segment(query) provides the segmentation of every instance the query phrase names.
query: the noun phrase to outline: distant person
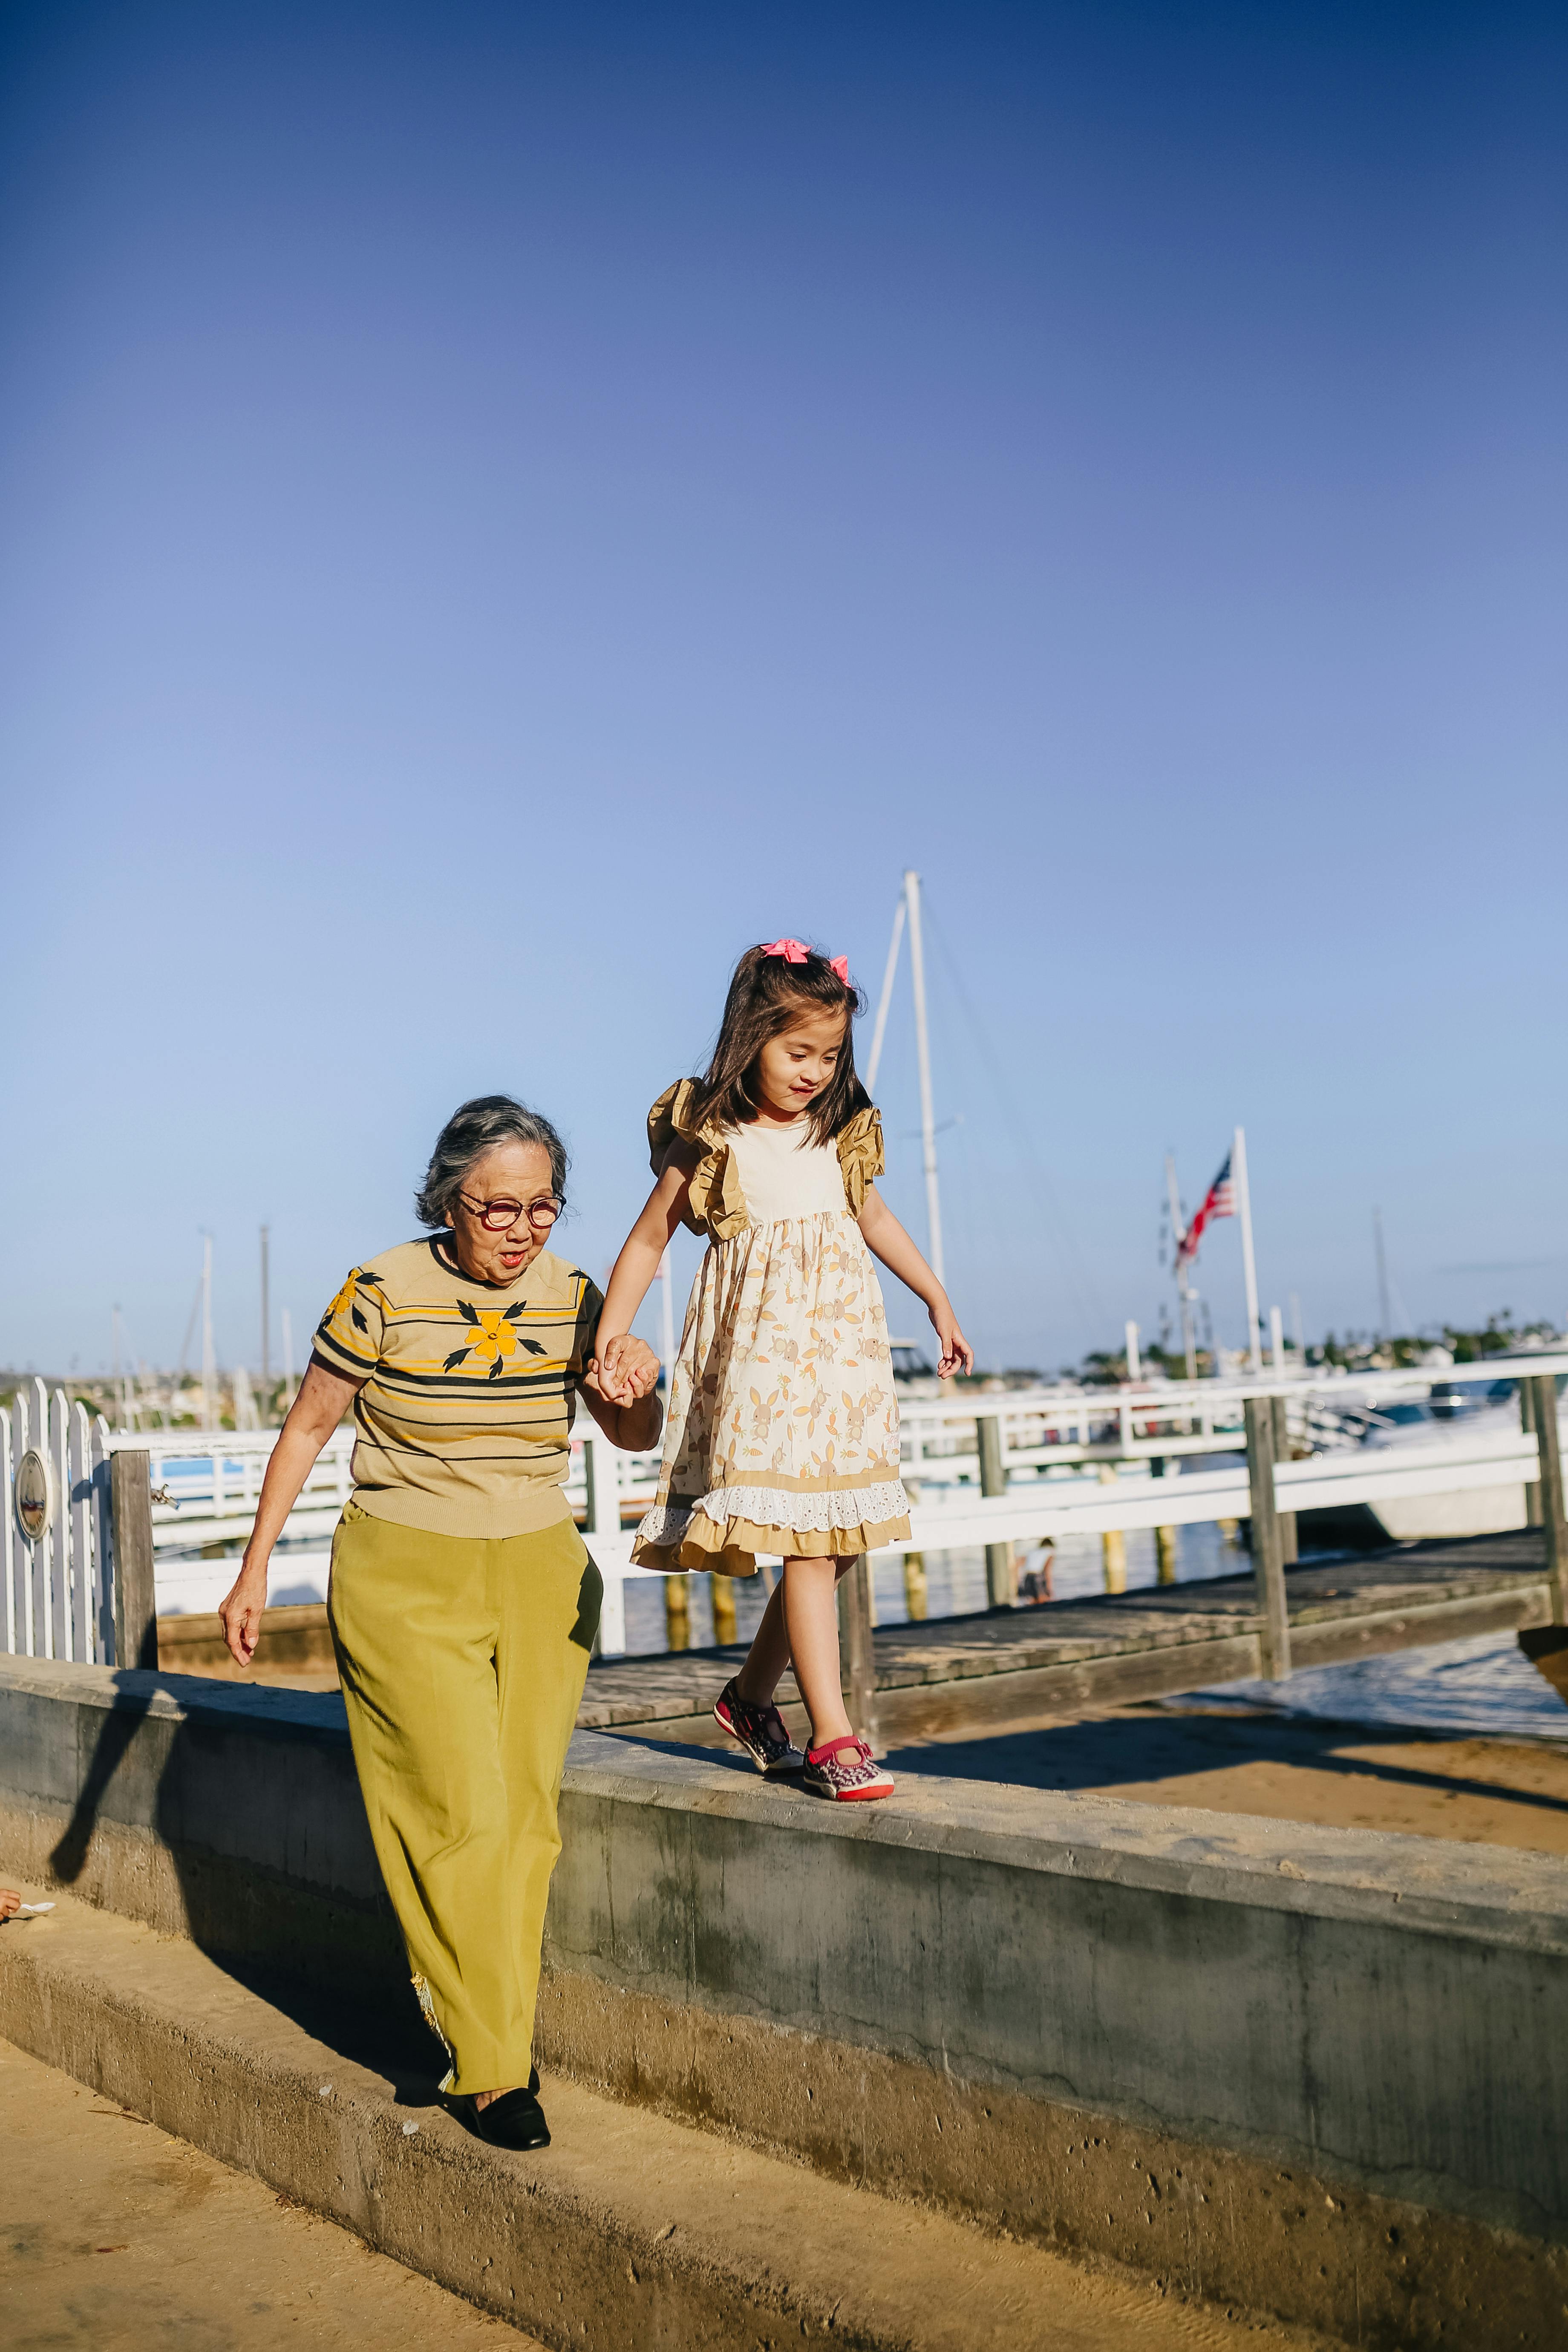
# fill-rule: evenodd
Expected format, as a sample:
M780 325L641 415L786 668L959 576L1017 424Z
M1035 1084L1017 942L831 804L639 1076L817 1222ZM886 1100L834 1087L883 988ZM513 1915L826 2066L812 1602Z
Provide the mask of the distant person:
M1055 1550L1054 1539L1047 1538L1041 1545L1037 1560L1022 1574L1019 1583L1019 1598L1031 1604L1049 1603L1054 1598L1054 1570Z
M714 1716L764 1771L803 1770L805 1786L833 1801L883 1799L894 1785L844 1711L835 1589L854 1558L910 1536L900 1465L899 1412L875 1255L928 1305L945 1375L973 1362L942 1286L873 1187L884 1165L879 1120L855 1073L850 1024L864 1004L840 960L784 940L747 950L732 975L718 1041L706 1076L669 1087L649 1113L648 1136L657 1183L612 1272L601 1323L600 1357L609 1393L636 1353L628 1330L678 1223L709 1236L668 1387L668 1427L657 1502L639 1528L633 1560L668 1570L751 1576L759 1551L783 1554L784 1565L744 1664L718 1697ZM805 1758L790 1740L774 1694L790 1664L812 1722Z
M247 1667L260 1636L269 1554L322 1446L352 1406L357 1426L353 1493L333 1538L329 1610L354 1759L379 1864L406 1944L416 1992L451 2063L441 2086L481 2139L519 2149L550 2143L531 2056L543 1920L558 1840L558 1792L599 1616L602 1588L563 1494L576 1396L614 1444L641 1452L658 1442L658 1361L643 1342L625 1339L616 1355L616 1402L605 1399L591 1363L603 1299L586 1275L544 1248L563 1209L567 1155L553 1126L507 1096L466 1102L442 1129L415 1206L430 1234L379 1253L352 1272L319 1325L310 1364L271 1454L241 1572L220 1612L230 1654Z

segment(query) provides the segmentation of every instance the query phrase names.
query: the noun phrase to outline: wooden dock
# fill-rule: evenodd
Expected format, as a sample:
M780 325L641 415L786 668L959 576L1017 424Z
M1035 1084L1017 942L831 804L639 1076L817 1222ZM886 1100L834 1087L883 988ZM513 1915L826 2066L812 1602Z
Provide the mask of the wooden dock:
M878 1629L873 1638L878 1737L884 1743L1027 1730L1089 1707L1152 1699L1263 1673L1262 1622L1251 1572L1233 1577ZM1294 1667L1332 1664L1422 1644L1548 1625L1553 1618L1542 1531L1529 1528L1513 1533L1402 1547L1327 1564L1292 1567L1285 1579ZM704 1746L725 1740L710 1710L744 1652L738 1647L593 1662L578 1724ZM786 1684L784 1714L797 1734L804 1721Z

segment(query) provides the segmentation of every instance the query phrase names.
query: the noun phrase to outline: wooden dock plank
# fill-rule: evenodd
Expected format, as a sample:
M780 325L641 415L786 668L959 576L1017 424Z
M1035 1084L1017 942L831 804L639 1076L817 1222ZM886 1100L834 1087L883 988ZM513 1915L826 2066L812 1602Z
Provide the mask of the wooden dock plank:
M1251 1576L1240 1576L1046 1604L1004 1612L878 1629L875 1639L879 1719L883 1738L944 1738L1027 1728L1086 1707L1147 1699L1261 1673L1259 1622ZM1541 1532L1525 1528L1510 1534L1403 1547L1362 1558L1292 1568L1286 1577L1293 1654L1297 1666L1336 1664L1402 1648L1548 1623L1552 1602ZM594 1663L578 1720L585 1728L644 1728L649 1735L707 1744L724 1738L711 1718L712 1700L744 1653L737 1647ZM803 1719L785 1685L784 1713L795 1730Z

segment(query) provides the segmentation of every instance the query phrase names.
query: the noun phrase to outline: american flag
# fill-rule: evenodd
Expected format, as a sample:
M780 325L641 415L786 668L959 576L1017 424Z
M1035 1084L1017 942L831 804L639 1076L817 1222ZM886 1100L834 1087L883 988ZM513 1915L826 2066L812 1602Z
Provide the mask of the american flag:
M1203 1233L1212 1220L1234 1216L1236 1213L1231 1171L1231 1154L1226 1157L1203 1202L1178 1242L1177 1255L1179 1260L1194 1259Z

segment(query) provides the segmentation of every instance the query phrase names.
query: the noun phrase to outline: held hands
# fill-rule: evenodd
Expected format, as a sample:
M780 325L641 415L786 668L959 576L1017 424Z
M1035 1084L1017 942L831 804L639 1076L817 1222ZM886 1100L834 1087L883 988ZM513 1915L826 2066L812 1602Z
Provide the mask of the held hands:
M940 1376L946 1379L961 1370L966 1376L973 1371L974 1357L973 1349L963 1334L950 1304L943 1296L939 1304L931 1308L931 1318L939 1341L941 1351L937 1370Z
M584 1379L586 1384L611 1404L622 1406L637 1403L656 1389L659 1370L658 1359L647 1344L629 1332L613 1336L590 1362Z

